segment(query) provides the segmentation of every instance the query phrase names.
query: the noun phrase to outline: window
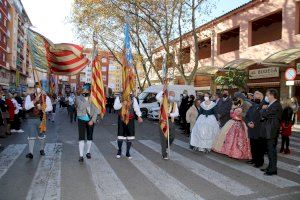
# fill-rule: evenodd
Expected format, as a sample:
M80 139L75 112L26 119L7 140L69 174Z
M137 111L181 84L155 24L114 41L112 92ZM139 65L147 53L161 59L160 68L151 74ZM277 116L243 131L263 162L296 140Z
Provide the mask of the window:
M282 35L282 11L278 11L280 12L277 12L251 22L251 31L252 31L251 35L251 39L250 43L252 47L253 46L281 39Z
M237 50L239 50L239 35L240 31L239 27L219 34L218 43L219 43L218 48L219 46L218 52L219 54L223 54L229 52Z
M211 40L210 38L199 42L198 44L199 50L199 60L201 59L210 58L211 56Z
M148 93L148 94L144 99L143 103L153 103L157 101L156 98L156 93Z
M190 62L190 47L187 47L181 50L181 54L179 55L179 59L180 59L182 64L186 64Z
M157 70L161 70L162 68L163 61L163 57L158 57L160 58L155 59L155 66Z

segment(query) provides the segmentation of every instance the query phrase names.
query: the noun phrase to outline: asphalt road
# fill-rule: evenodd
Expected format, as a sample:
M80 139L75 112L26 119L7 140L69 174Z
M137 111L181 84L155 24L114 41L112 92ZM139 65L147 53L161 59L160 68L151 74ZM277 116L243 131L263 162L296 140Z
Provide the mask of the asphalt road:
M78 135L76 123L70 123L66 110L58 110L55 123L48 122L46 157L39 157L39 144L36 145L33 161L25 158L28 150L26 128L31 125L24 122L23 127L26 133L17 133L0 141L4 148L0 153L0 200L44 199L49 200L55 199L72 200L111 200L115 199L126 200L134 199L139 200L168 200L183 199L187 200L198 199L224 200L245 199L281 199L300 199L300 176L297 172L297 167L300 163L300 133L294 133L291 142L292 154L288 156L281 154L278 158L278 176L266 177L260 170L248 165L243 161L238 161L213 153L205 154L188 150L188 138L176 132L176 140L172 147L171 160L167 161L162 160L160 153L158 126L157 122L145 120L143 124L136 124L136 134L137 138L133 145L132 155L134 159L129 160L125 157L116 160L116 143L117 121L116 114L108 114L96 127L94 133L94 144L92 148L92 159L82 163L78 163Z

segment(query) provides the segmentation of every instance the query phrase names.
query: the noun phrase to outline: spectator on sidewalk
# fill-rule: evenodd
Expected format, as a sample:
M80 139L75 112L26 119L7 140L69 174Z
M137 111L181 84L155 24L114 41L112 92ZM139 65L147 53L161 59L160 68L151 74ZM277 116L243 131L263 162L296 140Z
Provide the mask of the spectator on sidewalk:
M190 132L192 132L192 130L199 115L200 106L201 102L199 99L197 99L194 101L194 105L190 107L186 114L186 119L187 121L190 125Z
M223 127L231 118L230 113L232 106L232 101L230 97L229 98L229 94L228 90L224 90L222 99L218 102L217 106L217 111L220 124L220 127Z
M15 107L12 101L12 94L8 93L6 93L5 96L5 103L7 107L7 110L9 115L6 117L9 117L5 120L7 120L7 131L6 131L8 135L11 135L11 127L13 123L14 119Z
M292 108L293 105L291 99L285 99L283 102L282 106L283 108L281 119L281 132L280 130L282 140L281 143L280 153L289 154L290 154L289 143L289 137L291 136L292 132L292 126L294 125L295 121L295 116L294 112Z
M16 99L17 95L17 93L13 94L13 95L11 100L14 105L14 118L11 128L11 133L17 132L18 133L22 133L24 132L21 128L20 114L20 110L22 110L22 106L18 103Z
M277 143L280 127L280 123L282 111L282 107L279 101L278 100L278 93L276 89L269 89L266 94L265 101L270 104L268 105L263 105L262 108L261 112L262 126L261 135L265 140L265 144L267 148L267 151L269 163L268 167L265 169L261 169L266 173L264 174L270 176L273 175L277 175L277 148L276 150Z
M70 117L70 121L72 124L73 120L76 122L76 118L77 116L75 110L76 112L75 107L75 97L74 93L71 93L68 98L68 109Z

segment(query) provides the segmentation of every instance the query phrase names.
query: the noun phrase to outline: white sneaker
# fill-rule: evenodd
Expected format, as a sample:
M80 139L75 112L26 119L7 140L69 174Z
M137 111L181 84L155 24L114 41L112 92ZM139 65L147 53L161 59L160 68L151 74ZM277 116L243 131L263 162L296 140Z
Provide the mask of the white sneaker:
M14 129L11 129L10 132L12 133L16 133L18 131Z
M117 159L121 158L121 155L117 155L116 157Z
M16 131L19 133L24 133L24 130L20 129Z

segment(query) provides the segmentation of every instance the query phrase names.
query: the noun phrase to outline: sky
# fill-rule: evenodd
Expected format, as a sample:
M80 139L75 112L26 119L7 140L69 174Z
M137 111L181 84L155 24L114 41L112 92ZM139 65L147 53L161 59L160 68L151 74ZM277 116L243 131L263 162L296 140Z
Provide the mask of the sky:
M73 0L21 0L30 19L33 25L35 30L42 34L55 43L81 43L76 39L75 28L72 24L68 23L68 17L70 17ZM207 19L208 21L224 14L250 1L251 0L218 0L216 7L211 14Z

